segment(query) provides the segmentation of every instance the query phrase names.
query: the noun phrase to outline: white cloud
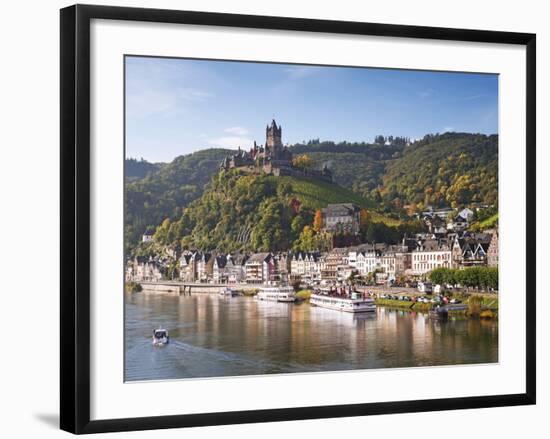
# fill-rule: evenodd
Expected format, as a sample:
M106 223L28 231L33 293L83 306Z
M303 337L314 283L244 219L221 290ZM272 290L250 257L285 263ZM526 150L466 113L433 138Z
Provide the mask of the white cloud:
M178 90L179 97L185 100L203 102L208 99L215 96L214 94L203 90L191 88L183 88Z
M239 146L243 149L249 149L252 144L253 144L253 140L242 136L225 136L227 137L222 137L210 139L209 142L212 145L218 147L232 149L237 149Z
M243 137L249 134L249 130L243 127L237 126L233 126L235 127L230 127L223 130L227 133L237 136Z
M293 80L305 78L310 76L314 74L318 71L318 68L313 66L293 66L286 69L285 68L285 72L288 78Z
M452 132L454 131L454 127L452 126L445 126L442 131L443 133L448 132Z
M463 100L469 101L470 100L476 100L482 98L486 96L485 94L477 94L473 95L470 95L463 98Z
M176 106L178 99L172 94L158 91L144 90L138 93L129 93L127 97L126 109L129 116L138 118L151 116L156 114L165 113L173 111Z
M417 93L418 96L423 99L433 96L431 95L433 94L431 90L425 90Z
M192 102L203 102L215 95L203 90L188 88L182 88L174 91L161 89L142 88L136 91L135 89L128 92L127 97L126 109L129 117L134 118L145 118L153 115L157 115L161 114L169 116L181 110L188 109Z

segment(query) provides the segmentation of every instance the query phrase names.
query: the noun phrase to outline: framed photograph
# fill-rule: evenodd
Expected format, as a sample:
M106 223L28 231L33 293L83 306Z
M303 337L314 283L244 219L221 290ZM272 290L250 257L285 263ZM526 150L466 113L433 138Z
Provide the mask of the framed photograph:
M75 5L61 10L61 428L73 434L535 404L535 38L534 34L164 10Z

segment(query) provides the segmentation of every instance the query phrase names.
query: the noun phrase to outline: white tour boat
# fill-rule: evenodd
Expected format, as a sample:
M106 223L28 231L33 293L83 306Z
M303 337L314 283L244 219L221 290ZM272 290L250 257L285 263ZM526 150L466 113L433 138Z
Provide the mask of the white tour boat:
M312 294L310 298L310 304L316 306L329 309L353 313L364 312L375 312L376 310L375 300L369 297L365 297L361 294L356 292L352 292L350 297L316 293Z
M237 295L236 291L235 291L229 287L224 287L226 288L222 288L219 293L221 297L222 296L227 297L232 297Z
M168 331L164 329L160 328L159 329L155 329L153 332L153 342L152 342L154 346L161 346L165 345L169 343L169 338Z
M256 296L258 300L272 301L281 302L294 302L296 298L293 286L265 286L260 288L260 289Z

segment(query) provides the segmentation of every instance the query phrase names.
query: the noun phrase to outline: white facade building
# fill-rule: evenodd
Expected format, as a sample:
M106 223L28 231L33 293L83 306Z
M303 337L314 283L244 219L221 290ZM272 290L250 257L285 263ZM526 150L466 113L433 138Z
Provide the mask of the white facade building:
M293 255L290 264L290 271L292 276L301 278L305 280L319 280L321 276L321 263L318 254L312 253L303 253L301 252Z
M423 275L437 268L451 268L451 264L452 260L451 255L451 250L448 245L444 243L440 243L436 240L424 241L417 249L412 251L412 258L411 262L413 275Z

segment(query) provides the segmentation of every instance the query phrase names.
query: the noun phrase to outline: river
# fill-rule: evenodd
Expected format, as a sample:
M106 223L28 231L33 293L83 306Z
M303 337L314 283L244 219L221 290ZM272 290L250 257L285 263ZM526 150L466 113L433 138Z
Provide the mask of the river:
M249 297L224 298L214 294L197 294L188 296L142 293L126 294L125 313L125 380L172 379L298 372L483 363L498 362L498 322L485 320L450 320L441 322L429 320L425 314L379 307L376 313L351 314L314 307L306 303L290 304L258 301ZM152 330L160 325L169 330L171 343L163 347L152 347Z

